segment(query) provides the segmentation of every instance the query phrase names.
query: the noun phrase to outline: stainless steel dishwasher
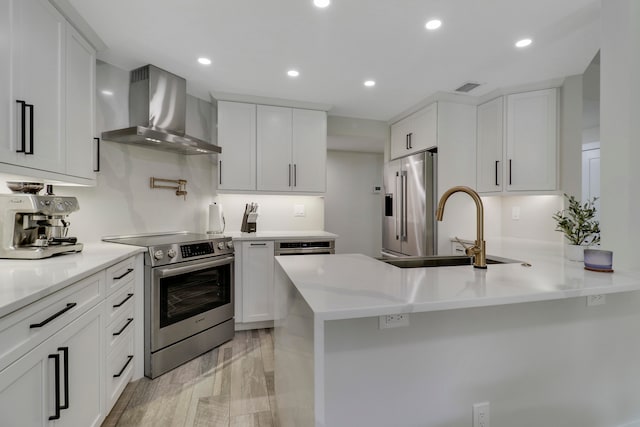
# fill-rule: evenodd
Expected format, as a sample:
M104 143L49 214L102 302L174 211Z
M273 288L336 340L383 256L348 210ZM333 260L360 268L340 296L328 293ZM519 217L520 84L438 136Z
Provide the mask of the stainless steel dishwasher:
M296 240L276 241L275 253L276 256L292 255L326 254L335 254L335 239L312 240L308 239L306 240Z

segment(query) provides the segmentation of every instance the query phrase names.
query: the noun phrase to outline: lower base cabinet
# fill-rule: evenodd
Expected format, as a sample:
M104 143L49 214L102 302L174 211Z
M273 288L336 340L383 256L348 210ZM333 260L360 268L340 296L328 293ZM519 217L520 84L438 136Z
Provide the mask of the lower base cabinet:
M0 427L41 427L46 426L99 427L129 381L143 375L135 363L142 356L142 345L135 319L143 310L137 304L136 294L142 289L143 273L142 255L138 255L115 264L0 319Z
M101 332L104 328L104 317L103 303L100 303L0 372L0 414L2 414L2 425L8 427L23 427L51 425L62 426L99 426L105 416L103 379L101 373L104 360L103 342Z

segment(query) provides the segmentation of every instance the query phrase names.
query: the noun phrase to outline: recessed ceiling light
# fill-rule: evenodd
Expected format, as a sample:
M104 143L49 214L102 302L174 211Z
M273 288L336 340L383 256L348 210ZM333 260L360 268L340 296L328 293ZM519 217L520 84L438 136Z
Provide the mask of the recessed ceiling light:
M371 87L375 86L376 82L373 80L366 80L364 83L365 86L367 87Z
M113 95L113 92L109 90L103 90L100 92L104 95L109 96Z
M442 23L441 21L437 19L434 19L429 21L425 24L425 28L429 30L433 30L437 29L441 27Z
M526 38L520 40L515 43L515 46L519 48L523 48L529 46L532 42L532 40L528 38Z
M314 0L313 2L316 7L320 8L324 8L330 5L330 0Z
M203 65L210 65L212 61L208 58L204 57L200 57L199 59L198 57L198 62Z
M287 75L291 77L298 77L300 72L294 69L290 69L292 70L287 71Z

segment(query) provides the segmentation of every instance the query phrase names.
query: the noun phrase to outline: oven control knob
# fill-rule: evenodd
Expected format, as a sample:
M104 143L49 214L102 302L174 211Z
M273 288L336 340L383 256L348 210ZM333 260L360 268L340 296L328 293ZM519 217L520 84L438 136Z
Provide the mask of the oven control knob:
M175 257L177 254L175 250L173 249L169 249L167 253L168 257L171 258L175 258Z
M217 245L218 249L223 250L224 250L225 246L224 242L219 242Z
M159 260L163 258L164 256L164 252L161 250L156 250L154 253L154 258L157 260Z
M228 241L226 245L227 245L227 248L231 249L235 246L233 246L233 242L232 241Z

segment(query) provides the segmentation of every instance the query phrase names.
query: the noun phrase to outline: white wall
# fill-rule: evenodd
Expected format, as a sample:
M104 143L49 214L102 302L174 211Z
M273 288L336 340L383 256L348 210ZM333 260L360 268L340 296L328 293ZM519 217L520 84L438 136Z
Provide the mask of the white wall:
M615 268L638 270L640 266L637 260L637 243L640 239L640 200L638 188L640 181L640 169L637 165L640 158L640 145L637 140L640 133L640 82L637 78L640 73L640 2L634 0L602 1L601 91L600 125L601 141L601 223L603 247L614 251Z
M511 196L502 198L502 212L501 233L502 237L517 238L542 241L557 242L562 242L562 233L555 231L556 224L551 216L563 208L563 197L554 195L534 195L532 196ZM515 207L519 212L519 219L513 219L513 211Z
M324 230L324 210L325 202L323 198L319 196L275 195L251 194L219 194L213 200L221 204L226 222L226 231L240 231L244 211L246 203L259 203L257 226L257 231L317 231ZM294 217L294 209L295 205L304 205L305 217Z
M382 185L383 155L374 153L361 153L329 150L327 154L327 192L325 198L325 222L326 230L337 234L341 237L336 242L336 253L361 253L375 257L380 256L382 241L382 193L373 194L373 185Z

